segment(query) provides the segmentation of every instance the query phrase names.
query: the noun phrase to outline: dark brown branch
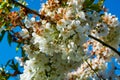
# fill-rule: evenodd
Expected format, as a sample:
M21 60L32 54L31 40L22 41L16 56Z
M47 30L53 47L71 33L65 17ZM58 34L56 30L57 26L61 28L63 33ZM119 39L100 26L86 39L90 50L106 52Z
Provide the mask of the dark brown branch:
M96 75L100 80L106 80L96 72L88 62L86 59L85 61L91 69Z
M42 16L37 12L25 6L18 2L14 0L12 0L13 4L19 5L20 7L25 8L28 12L29 13L35 14L36 15L40 17Z
M118 50L111 46L107 44L101 40L91 35L89 35L87 36L99 42L103 45L109 48L119 55L120 57L120 52Z

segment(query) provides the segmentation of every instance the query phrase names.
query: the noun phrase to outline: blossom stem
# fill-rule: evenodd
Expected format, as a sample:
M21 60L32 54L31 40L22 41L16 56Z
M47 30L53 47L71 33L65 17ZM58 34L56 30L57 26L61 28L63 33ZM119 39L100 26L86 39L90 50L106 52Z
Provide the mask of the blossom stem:
M107 44L101 40L91 35L89 35L87 36L99 42L103 45L109 48L115 52L120 56L120 52L113 47Z
M40 17L42 16L37 12L25 6L18 2L14 0L12 0L13 4L15 4L20 6L24 8L29 12L27 13L31 13L36 15Z

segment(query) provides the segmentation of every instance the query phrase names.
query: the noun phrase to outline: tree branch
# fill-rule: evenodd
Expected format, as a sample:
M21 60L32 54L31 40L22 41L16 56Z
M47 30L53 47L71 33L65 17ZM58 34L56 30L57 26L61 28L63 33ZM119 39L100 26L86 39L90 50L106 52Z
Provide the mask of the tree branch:
M31 13L36 15L40 17L42 16L37 12L25 6L18 2L14 0L12 0L12 3L20 6L24 8L29 12L27 13Z
M100 80L106 80L96 72L92 67L86 59L85 61L91 69L96 75Z
M120 52L113 47L107 44L101 40L91 35L89 35L87 36L99 42L103 45L109 48L119 55L120 57Z

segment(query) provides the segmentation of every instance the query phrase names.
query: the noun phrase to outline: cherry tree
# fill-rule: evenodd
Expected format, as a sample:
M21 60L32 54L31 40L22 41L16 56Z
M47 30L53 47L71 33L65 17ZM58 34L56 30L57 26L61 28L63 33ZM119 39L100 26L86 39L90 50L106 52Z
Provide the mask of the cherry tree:
M120 78L114 73L115 67L116 66L112 65L112 70L106 73L107 66L107 62L109 62L112 57L115 57L117 62L119 63L120 52L116 50L118 49L120 41L120 24L117 17L107 12L107 8L103 4L105 0L98 0L100 1L92 0L49 0L44 3L38 12L31 9L27 7L27 3L23 0L15 1L17 0L0 0L0 42L3 38L5 33L9 34L8 35L8 42L11 46L12 41L18 43L18 46L16 46L16 50L21 49L22 51L22 57L14 57L18 61L17 63L13 60L9 60L4 67L0 67L0 79L6 80L12 76L20 75L20 80L87 80L91 79L98 80L109 80L114 79L119 80ZM7 72L6 69L7 66L11 67L14 71L14 73ZM19 69L18 62L24 69L22 73ZM21 30L17 32L13 31L18 26ZM17 11L11 10L17 7L18 9ZM39 17L41 19L36 19ZM32 17L29 15L32 14Z

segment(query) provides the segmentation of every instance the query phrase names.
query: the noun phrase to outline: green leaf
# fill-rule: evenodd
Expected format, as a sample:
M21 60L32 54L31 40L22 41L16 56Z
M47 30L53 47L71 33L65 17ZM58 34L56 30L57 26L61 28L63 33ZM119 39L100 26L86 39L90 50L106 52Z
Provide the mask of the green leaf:
M99 0L99 1L95 3L94 4L95 0L85 0L83 7L83 10L91 11L95 11L100 12L102 9L103 4L105 0Z
M90 6L90 8L91 10L100 11L101 9L100 5L99 7L98 4L94 4Z
M8 43L11 47L12 40L12 37L9 31L8 34Z
M12 62L9 66L14 70L18 70L18 63L15 64L14 60L12 60Z
M13 65L8 65L14 70L17 68Z
M18 43L16 49L17 52L21 47L21 44L23 43Z
M18 49L20 48L16 47L16 51L20 50Z
M6 22L3 22L0 26L0 28L3 28L6 24ZM1 23L3 19L0 19Z
M99 0L98 5L101 6L102 6L105 1L106 0Z
M5 68L8 66L11 61L12 60L8 60L5 66Z
M5 34L5 33L4 29L1 33L0 39L0 43L1 42Z
M87 8L92 5L95 0L85 0L84 4L84 8Z
M25 50L24 52L23 48L21 48L22 50L22 57L23 57L27 56L25 54Z
M6 2L2 2L0 5L0 9L2 9L6 7L7 5L7 3Z
M18 63L15 64L15 65L18 70Z
M22 49L22 57L24 58L24 61L29 60L27 55L26 55L24 50L23 49L24 48L20 48Z

